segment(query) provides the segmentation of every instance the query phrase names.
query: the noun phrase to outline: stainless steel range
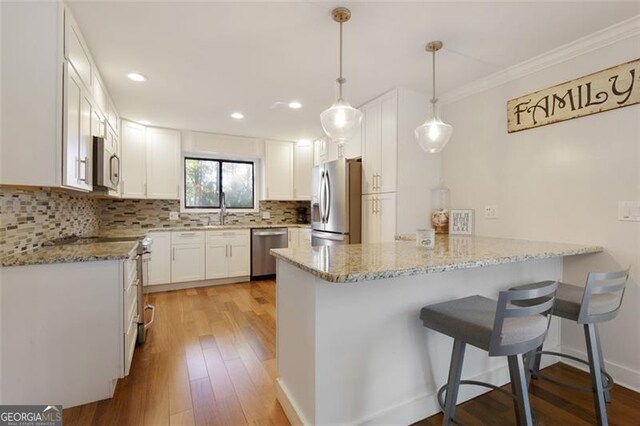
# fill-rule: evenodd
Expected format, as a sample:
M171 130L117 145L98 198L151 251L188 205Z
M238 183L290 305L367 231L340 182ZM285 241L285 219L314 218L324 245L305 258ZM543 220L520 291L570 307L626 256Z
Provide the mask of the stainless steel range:
M148 329L154 321L155 313L155 306L147 303L147 293L145 290L148 279L148 264L151 257L151 248L153 241L151 237L146 237L139 242L136 251L136 256L137 276L139 281L137 291L138 315L138 343L144 343L146 339L146 334ZM150 319L146 321L147 312L150 312Z

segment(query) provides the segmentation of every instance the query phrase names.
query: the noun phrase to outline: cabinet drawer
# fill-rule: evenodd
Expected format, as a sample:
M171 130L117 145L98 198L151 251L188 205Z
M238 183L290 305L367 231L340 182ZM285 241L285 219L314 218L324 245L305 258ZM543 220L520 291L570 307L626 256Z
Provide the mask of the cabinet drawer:
M241 245L245 244L249 244L250 238L250 234L249 230L232 230L228 231L210 231L206 232L206 243L217 243L230 244L234 245L237 244Z
M130 258L124 261L124 277L123 288L126 289L130 286L136 281L137 277L137 266L135 258Z
M129 322L135 322L137 319L137 301L138 285L139 283L137 279L129 288L125 290L124 295L124 319L125 328Z
M127 332L124 336L124 376L128 375L130 370L131 364L135 349L138 329L137 322L133 321L128 326Z
M171 232L171 241L172 245L189 244L198 244L204 242L204 231L186 231L182 232Z

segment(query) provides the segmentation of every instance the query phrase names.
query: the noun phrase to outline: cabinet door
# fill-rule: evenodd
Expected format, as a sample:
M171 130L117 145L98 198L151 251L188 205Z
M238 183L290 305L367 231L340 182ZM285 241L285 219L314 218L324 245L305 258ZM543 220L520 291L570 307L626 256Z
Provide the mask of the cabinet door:
M203 280L205 277L205 248L204 244L185 244L183 245L172 245L171 281L173 283L198 280Z
M229 251L229 247L226 240L223 238L207 238L205 258L206 257L205 265L206 279L213 279L224 278L228 276Z
M93 64L90 57L88 49L84 41L80 31L75 21L69 12L65 9L65 38L64 43L65 51L65 55L71 65L79 77L79 79L86 88L92 88Z
M377 205L376 209L379 223L379 242L394 242L396 234L396 193L384 193L376 196L377 200Z
M151 128L146 128L146 146L147 174L146 178L147 186L147 198L160 199L179 199L179 182L178 178L179 174L180 158L180 135L179 131L165 129Z
M381 102L377 99L367 104L362 108L363 112L363 128L362 151L362 192L365 194L377 192L377 181L380 170L380 124Z
M234 238L229 246L230 254L228 266L228 277L249 276L250 274L250 251L249 236L245 238Z
M298 244L300 248L311 247L311 229L301 228L302 229L298 229Z
M299 244L298 228L288 228L288 248L297 248Z
M363 123L358 128L353 138L352 138L345 142L344 154L347 159L357 158L362 156L362 129ZM364 124L364 118L363 121Z
M293 143L280 141L265 141L265 165L266 187L266 200L293 200Z
M66 70L66 85L64 117L63 162L63 185L69 187L85 190L91 190L91 146L92 142L91 131L91 122L92 118L91 105L79 77L68 64Z
M313 165L316 166L326 162L326 141L323 139L317 139L313 141Z
M377 181L378 192L383 193L396 191L397 170L397 93L395 90L381 97L380 104L380 132L379 161L379 174Z
M128 198L146 198L146 159L145 136L145 130L144 126L129 122L123 122L122 130L121 145L121 169L122 181L121 192L123 197Z
M379 230L379 217L377 214L377 203L376 205L377 195L363 195L362 202L362 226L361 231L362 233L361 238L362 244L378 243L380 239Z
M151 258L148 265L148 281L147 285L154 285L170 283L171 281L171 232L158 232L148 234L153 240Z
M294 152L294 199L299 200L310 200L311 196L311 176L313 165L313 146L309 143L302 145L298 144L295 145Z

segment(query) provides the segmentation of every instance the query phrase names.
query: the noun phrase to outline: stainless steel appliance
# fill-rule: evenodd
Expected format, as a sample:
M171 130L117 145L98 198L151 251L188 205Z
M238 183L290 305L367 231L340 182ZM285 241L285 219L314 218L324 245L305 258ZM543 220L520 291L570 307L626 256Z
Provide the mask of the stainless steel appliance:
M361 242L361 204L362 164L360 159L338 159L313 168L311 208L312 246L348 244L356 244Z
M155 313L155 307L146 301L147 294L145 291L146 284L148 280L148 263L150 259L151 252L151 248L153 240L149 237L146 237L138 243L136 254L136 262L138 285L137 289L138 319L138 343L144 343L146 339L146 334L148 329L154 321ZM149 312L150 319L146 321L147 312Z
M116 190L120 182L120 160L117 154L109 142L102 137L94 136L93 139L93 185L96 187Z
M270 276L276 275L276 262L274 257L270 253L270 249L275 248L288 248L288 228L265 228L261 229L251 229L251 278Z

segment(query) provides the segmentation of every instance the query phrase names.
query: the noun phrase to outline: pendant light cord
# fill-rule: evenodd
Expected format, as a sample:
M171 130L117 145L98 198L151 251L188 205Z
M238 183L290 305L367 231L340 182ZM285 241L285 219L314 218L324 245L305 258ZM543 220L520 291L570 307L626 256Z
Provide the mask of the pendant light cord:
M344 23L340 22L339 39L339 76L338 80L339 86L339 100L342 100L342 86L344 82L343 75L343 38L343 24Z
M435 65L436 59L436 52L435 49L432 53L432 71L433 79L432 84L433 82L432 91L432 98L431 102L433 105L435 111L435 105L437 101L436 94L436 63Z

